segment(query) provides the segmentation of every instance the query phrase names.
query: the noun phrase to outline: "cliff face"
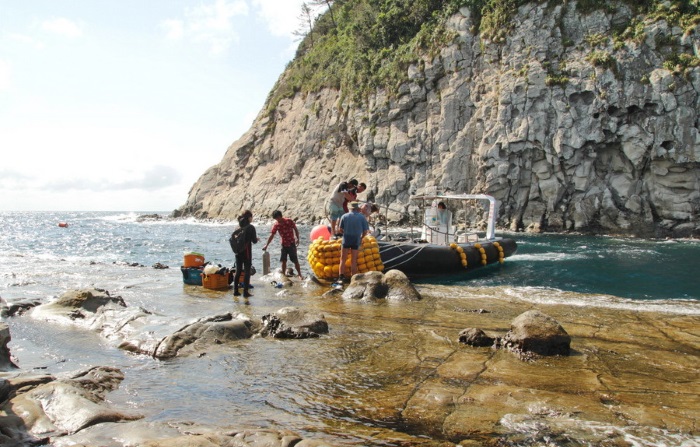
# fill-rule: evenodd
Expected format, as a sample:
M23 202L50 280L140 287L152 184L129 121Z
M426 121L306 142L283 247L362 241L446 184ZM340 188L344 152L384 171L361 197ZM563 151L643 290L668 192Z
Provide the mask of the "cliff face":
M653 236L700 236L700 66L671 71L663 66L669 53L689 53L700 57L700 25L686 31L660 20L644 23L643 37L616 45L611 37L614 27L629 20L633 12L622 6L613 14L601 11L581 16L571 4L552 6L528 4L517 10L516 25L503 43L487 42L469 32L473 22L466 8L451 18L449 27L458 33L457 39L437 56L410 67L408 80L395 98L378 91L365 105L344 101L342 92L326 90L281 101L272 115L261 114L248 132L230 146L220 163L206 171L191 189L187 202L175 214L211 218L232 218L248 207L261 216L279 208L288 216L310 222L324 218L328 192L341 180L356 178L368 184L368 200L410 211L409 195L427 192L488 193L501 201L499 225L513 229L560 231L570 230Z

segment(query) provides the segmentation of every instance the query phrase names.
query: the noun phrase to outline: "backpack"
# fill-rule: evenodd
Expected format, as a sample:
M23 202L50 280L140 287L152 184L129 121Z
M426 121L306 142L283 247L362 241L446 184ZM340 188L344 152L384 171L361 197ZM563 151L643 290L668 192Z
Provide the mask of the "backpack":
M245 249L245 228L239 228L234 231L229 239L230 245L234 254L242 254Z

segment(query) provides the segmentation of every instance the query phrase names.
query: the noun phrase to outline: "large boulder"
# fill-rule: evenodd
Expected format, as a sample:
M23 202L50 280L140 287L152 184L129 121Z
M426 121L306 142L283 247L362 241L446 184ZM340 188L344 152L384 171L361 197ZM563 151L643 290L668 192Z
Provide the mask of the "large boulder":
M418 292L405 274L398 270L390 270L385 274L375 271L357 274L352 277L349 285L341 296L346 299L370 300L385 299L391 301L416 301L422 299L421 295Z
M287 307L281 309L274 313L265 315L262 318L263 327L260 333L264 336L271 336L275 338L296 339L311 338L315 338L329 331L324 315L310 312L294 307Z
M569 335L555 319L537 310L531 310L525 312L517 317L512 321L510 329L503 339L504 347L521 354L532 353L545 356L556 355L569 355L571 339Z

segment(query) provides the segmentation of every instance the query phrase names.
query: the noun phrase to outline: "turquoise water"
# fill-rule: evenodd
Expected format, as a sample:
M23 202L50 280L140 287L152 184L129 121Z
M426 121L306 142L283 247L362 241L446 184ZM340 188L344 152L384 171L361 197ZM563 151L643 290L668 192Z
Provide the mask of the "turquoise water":
M510 234L518 243L518 251L501 266L483 269L464 279L450 278L440 282L444 284L494 286L543 287L573 292L610 295L637 300L665 300L669 299L700 300L700 241L687 240L675 241L667 240L659 241L587 236Z

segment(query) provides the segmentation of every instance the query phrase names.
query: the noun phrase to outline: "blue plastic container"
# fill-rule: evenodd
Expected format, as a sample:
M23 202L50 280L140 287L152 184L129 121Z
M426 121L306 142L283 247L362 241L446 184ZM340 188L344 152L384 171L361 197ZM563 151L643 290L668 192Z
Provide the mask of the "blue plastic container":
M195 267L181 267L181 271L183 275L183 280L185 284L192 285L197 285L202 286L202 277L203 269Z

